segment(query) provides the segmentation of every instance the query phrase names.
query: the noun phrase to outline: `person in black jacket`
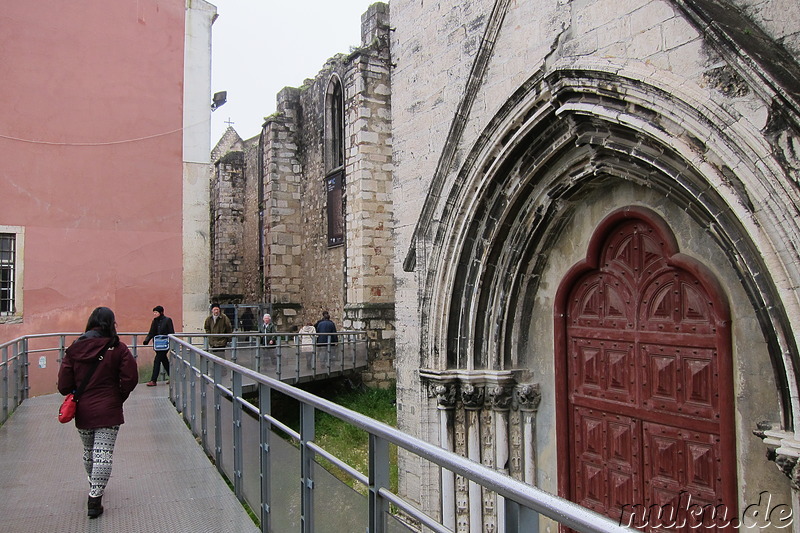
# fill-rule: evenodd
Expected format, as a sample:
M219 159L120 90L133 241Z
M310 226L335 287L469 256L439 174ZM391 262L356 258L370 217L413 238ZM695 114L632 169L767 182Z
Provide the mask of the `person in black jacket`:
M143 343L147 345L150 340L157 336L164 336L175 333L172 319L164 315L164 308L159 305L153 308L154 317L148 334ZM162 350L156 349L151 379L146 385L149 387L157 385L157 381L160 370L160 366L163 364L165 372L169 378L169 370L168 349Z
M318 348L324 353L330 354L331 359L336 359L336 347L338 344L338 335L335 335L336 331L335 323L331 320L330 315L327 310L322 313L322 319L317 322L314 327L318 334L322 333L323 335L318 335L316 340Z

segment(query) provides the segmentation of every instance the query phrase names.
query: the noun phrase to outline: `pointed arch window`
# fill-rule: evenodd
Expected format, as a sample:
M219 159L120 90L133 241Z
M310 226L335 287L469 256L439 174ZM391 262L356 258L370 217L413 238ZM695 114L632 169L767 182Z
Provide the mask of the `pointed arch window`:
M343 244L345 232L344 223L344 204L345 200L343 191L344 183L344 106L341 80L335 74L331 79L326 90L325 104L324 146L326 206L328 231L328 246L335 246Z

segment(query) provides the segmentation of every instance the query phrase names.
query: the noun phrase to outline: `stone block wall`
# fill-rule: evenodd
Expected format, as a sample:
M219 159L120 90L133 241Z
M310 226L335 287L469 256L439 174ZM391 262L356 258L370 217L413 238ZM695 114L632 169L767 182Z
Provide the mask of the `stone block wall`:
M246 143L225 137L214 155L221 163L235 156L225 151L237 149L236 161L243 166L243 176L232 182L233 169L226 167L216 177L211 201L216 205L236 197L238 210L243 210L243 220L218 219L214 226L219 242L230 242L225 252L235 257L237 272L235 288L245 299L260 298L268 303L279 332L318 321L326 309L339 329L368 330L370 358L379 362L365 376L367 383L382 387L394 386L394 264L393 235L390 71L388 5L377 2L362 16L362 44L354 52L332 56L314 78L307 79L300 88L287 88L279 93L277 112L266 119L261 136ZM333 80L340 82L343 96L343 201L342 206L345 229L344 243L331 246L328 240L327 202L325 148L331 144L325 136L329 86ZM215 276L228 282L233 276L224 274L234 259L226 261L221 251L214 259ZM214 294L222 294L227 285L213 284Z
M275 312L274 319L277 327L286 330L291 320L280 311L286 304L298 302L301 296L302 276L302 237L297 230L302 226L301 209L301 183L304 179L297 133L299 128L300 102L298 89L286 88L279 94L277 113L266 120L262 141L263 159L263 213L264 263L263 267L265 296Z
M234 299L241 296L243 289L243 258L241 251L244 245L244 203L242 194L245 184L243 153L239 151L232 151L221 157L215 165L216 179L212 182L211 193L211 282L210 295L227 300Z

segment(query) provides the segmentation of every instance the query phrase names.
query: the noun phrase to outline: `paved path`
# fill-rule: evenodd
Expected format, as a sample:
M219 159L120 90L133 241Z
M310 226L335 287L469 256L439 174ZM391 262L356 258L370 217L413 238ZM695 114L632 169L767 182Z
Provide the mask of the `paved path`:
M160 383L158 387L138 386L125 404L125 423L122 427L116 445L112 475L103 500L105 511L99 519L89 520L86 511L88 485L82 463L82 447L73 423L59 424L56 416L62 396L48 395L26 400L0 429L0 533L108 532L119 533L186 533L255 532L259 531L197 443L168 398L168 387Z

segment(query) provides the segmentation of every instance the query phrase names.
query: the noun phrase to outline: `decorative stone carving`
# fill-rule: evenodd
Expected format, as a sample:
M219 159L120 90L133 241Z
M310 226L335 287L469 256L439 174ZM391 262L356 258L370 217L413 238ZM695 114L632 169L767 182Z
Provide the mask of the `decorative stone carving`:
M455 407L456 399L456 393L457 389L454 384L433 383L430 388L437 400L437 407L440 409L451 409Z
M461 398L464 405L465 409L472 410L480 409L483 407L485 395L485 387L478 387L471 384L466 384L462 386L461 393Z
M539 384L525 384L517 387L516 392L516 402L519 409L529 411L537 411L541 400L541 394Z
M782 430L774 430L771 422L759 422L753 434L762 439L767 448L766 456L769 460L774 462L780 471L786 475L793 489L800 490L800 464L797 463L800 458L800 441L796 440L793 433Z
M512 389L500 385L489 388L489 396L492 408L496 410L507 410L511 408L512 402Z

